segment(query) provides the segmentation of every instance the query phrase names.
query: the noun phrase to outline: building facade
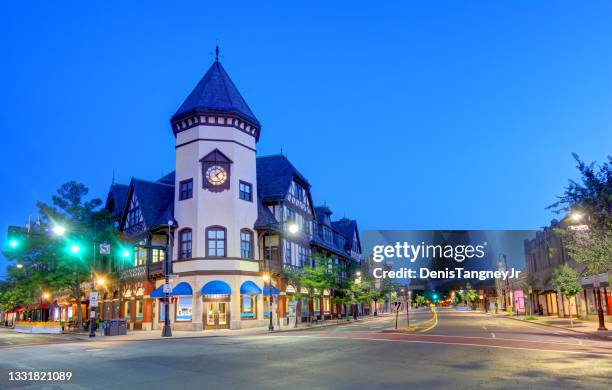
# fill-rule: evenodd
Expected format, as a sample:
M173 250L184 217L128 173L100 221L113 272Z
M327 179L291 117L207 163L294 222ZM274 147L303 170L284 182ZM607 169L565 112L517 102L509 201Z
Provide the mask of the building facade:
M572 316L579 316L585 318L597 318L597 290L599 289L604 314L612 316L612 295L609 284L608 273L599 274L600 284L598 288L594 286L594 278L584 275L584 266L573 261L569 256L561 238L554 232L554 228L567 228L569 221L565 219L561 221L553 220L550 226L537 233L534 239L525 241L524 245L525 253L525 267L521 281L515 281L512 295L522 303L525 286L532 285L532 294L526 293L525 298L530 306L523 310L533 313L552 316L569 317L571 309ZM552 276L555 269L564 263L577 270L578 274L581 278L583 291L569 300L562 295L557 293L552 283ZM521 294L520 299L516 298L516 294Z
M236 329L263 326L268 323L270 314L269 289L263 275L270 276L274 299L273 310L276 322L287 321L297 311L302 314L298 320L323 319L342 315L342 308L331 304L334 291L327 291L322 298L305 298L298 303L291 296L300 287L287 285L282 272L284 268L311 266L315 252L327 256L342 269L338 277L349 278L361 262L361 249L356 221L345 218L332 222L330 209L315 208L308 181L284 155L257 157L257 146L261 133L261 125L220 63L217 59L170 120L175 139L176 165L173 172L155 181L133 178L128 185L112 184L105 207L113 213L122 239L135 249L132 254L120 264L101 295L100 319L125 319L130 329L161 329L164 320L163 295L165 248L170 243L172 260L170 319L176 330Z

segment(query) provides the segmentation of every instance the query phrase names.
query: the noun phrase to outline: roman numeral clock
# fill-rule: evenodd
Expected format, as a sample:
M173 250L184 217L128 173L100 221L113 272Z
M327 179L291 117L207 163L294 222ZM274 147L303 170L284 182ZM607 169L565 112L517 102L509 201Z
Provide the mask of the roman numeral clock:
M220 151L215 149L201 159L203 180L202 179L203 188L213 192L219 192L230 189L230 183L231 167L232 161Z

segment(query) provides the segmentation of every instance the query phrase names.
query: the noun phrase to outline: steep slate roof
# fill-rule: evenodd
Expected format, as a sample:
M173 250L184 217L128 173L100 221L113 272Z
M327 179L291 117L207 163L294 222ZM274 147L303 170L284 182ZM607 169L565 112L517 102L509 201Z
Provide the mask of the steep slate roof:
M329 226L331 225L325 223L326 219L330 219L331 214L333 214L331 210L326 206L317 206L316 208L315 206L316 219L319 224L323 224Z
M161 178L157 180L157 182L174 185L175 183L175 171L173 171L161 177Z
M351 249L355 235L355 231L357 231L357 225L356 220L351 220L347 218L343 218L338 221L332 221L332 227L342 234L346 239L347 249ZM358 242L358 246L361 247L360 243ZM357 240L359 241L359 237L357 235Z
M112 184L108 194L106 203L105 207L108 209L111 198L114 202L114 206L113 210L110 210L115 218L117 218L121 216L123 212L127 198L129 190L129 186L122 184Z
M268 156L258 157L256 161L258 197L264 202L271 200L281 200L285 198L289 190L292 179L296 176L309 191L310 185L303 175L301 175L289 160L283 155L272 155Z
M272 213L267 207L263 205L260 199L258 199L258 217L254 225L255 229L261 229L270 228L276 230L280 228L280 226L278 222Z
M184 119L196 113L213 114L232 114L246 121L255 127L260 128L259 122L219 61L217 59L196 86L171 119L172 124L178 120Z
M138 200L145 224L149 230L160 225L166 225L173 212L174 192L174 185L167 184L158 182L154 182L133 178L131 184L131 186Z

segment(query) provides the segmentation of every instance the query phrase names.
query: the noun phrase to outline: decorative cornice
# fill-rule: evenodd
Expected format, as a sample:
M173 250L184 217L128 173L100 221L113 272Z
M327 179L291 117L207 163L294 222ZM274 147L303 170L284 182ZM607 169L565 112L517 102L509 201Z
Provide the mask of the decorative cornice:
M173 131L175 135L178 133L200 125L207 125L223 127L232 127L252 136L258 141L260 128L236 116L228 115L223 115L208 113L196 113L194 114L179 120L172 122Z

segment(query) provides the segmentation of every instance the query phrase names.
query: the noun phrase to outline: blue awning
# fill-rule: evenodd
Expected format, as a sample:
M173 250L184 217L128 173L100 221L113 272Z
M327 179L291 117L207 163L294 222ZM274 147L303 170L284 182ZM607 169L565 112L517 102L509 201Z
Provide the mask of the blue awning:
M192 289L190 285L186 282L182 282L177 285L173 288L172 295L176 296L183 295L183 296L188 295L192 295Z
M202 287L201 292L202 295L231 295L231 290L230 286L226 283L218 280L213 281L209 282Z
M150 297L153 298L162 298L164 297L163 288L163 284L162 284L150 294ZM169 295L172 296L172 294Z
M263 294L266 296L270 295L270 290L269 286L265 285L263 290ZM272 286L272 293L273 295L277 295L279 294L279 290L276 287Z
M241 285L240 292L242 294L249 294L247 295L256 294L260 294L263 292L262 291L254 282L250 281L246 281Z

